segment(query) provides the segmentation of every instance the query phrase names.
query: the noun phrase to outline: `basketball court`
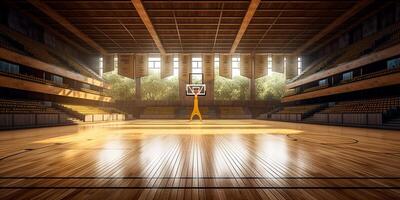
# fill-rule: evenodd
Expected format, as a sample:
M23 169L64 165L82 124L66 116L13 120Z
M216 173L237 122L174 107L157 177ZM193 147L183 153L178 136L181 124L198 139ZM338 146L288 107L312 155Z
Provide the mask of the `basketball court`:
M0 5L0 199L72 199L207 200L269 200L348 200L400 200L400 0L162 0L1 0Z
M0 159L0 183L2 191L0 198L37 198L50 199L63 198L82 199L89 195L93 198L142 199L286 199L295 196L300 199L319 198L363 199L371 198L396 199L399 195L398 187L400 170L399 156L400 152L400 142L395 131L351 128L253 120L207 120L192 122L185 120L136 120L128 122L115 122L74 126L32 129L2 132L0 139L2 145Z

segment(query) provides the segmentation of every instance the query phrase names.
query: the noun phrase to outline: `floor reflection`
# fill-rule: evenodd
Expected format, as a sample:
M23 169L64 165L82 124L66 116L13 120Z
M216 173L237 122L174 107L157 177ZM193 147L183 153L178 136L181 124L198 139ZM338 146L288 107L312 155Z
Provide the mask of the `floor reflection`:
M283 189L310 188L314 193L316 188L323 186L334 188L339 187L383 187L387 193L387 187L399 186L400 162L400 141L397 131L369 130L356 128L332 127L254 120L210 120L191 122L183 120L137 120L125 122L115 122L92 125L24 130L20 132L12 131L5 131L0 134L0 187L13 187L18 188L9 192L17 194L23 189L34 187L55 189L60 192L62 187L75 187L72 191L79 193L87 188L89 193L96 193L100 199L121 188L120 195L137 190L140 195L156 193L161 200L168 191L182 197L182 192L193 194L202 191L206 194L217 188L225 199L242 199L240 195L252 193L249 189L268 193L273 190L279 191ZM240 191L235 195L224 195L228 191Z

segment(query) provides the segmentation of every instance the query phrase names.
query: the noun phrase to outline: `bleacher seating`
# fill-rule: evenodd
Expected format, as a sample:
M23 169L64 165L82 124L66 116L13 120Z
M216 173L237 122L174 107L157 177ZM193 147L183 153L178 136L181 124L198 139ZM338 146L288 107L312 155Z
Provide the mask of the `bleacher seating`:
M306 117L307 116L321 109L324 106L321 104L314 104L310 105L290 106L283 107L283 108L279 110L276 110L276 112L271 114L271 119L275 120L290 121L300 121Z
M399 108L400 106L400 97L393 97L389 98L384 98L367 100L351 101L340 102L335 105L324 110L320 113L382 113L387 111L390 109Z
M59 108L63 109L67 112L79 119L86 122L103 121L124 120L125 120L125 113L117 109L112 107L94 106L87 105L69 104L58 104Z
M93 94L99 95L103 95L103 93L101 92L86 88L80 88L81 91Z
M362 100L352 101L347 101L339 102L325 109L320 112L316 114L305 120L311 122L326 123L335 124L358 125L379 126L383 125L385 116L390 116L393 111L397 112L400 108L400 97L392 97L388 98L383 98Z
M8 128L29 127L44 126L66 124L70 124L71 122L68 115L61 111L52 107L48 104L42 102L36 101L23 100L4 99L0 99L0 129Z
M312 104L314 105L309 105L293 106L285 107L281 110L276 113L280 114L304 114L313 110L317 109L318 108L322 106L319 104Z
M111 107L110 107L90 106L86 105L66 104L62 104L62 106L63 106L70 109L82 114L102 114L119 113L123 113L123 112Z
M51 107L45 105L40 102L36 101L24 101L18 100L4 99L0 99L0 112L3 113L53 113L57 113L61 112Z

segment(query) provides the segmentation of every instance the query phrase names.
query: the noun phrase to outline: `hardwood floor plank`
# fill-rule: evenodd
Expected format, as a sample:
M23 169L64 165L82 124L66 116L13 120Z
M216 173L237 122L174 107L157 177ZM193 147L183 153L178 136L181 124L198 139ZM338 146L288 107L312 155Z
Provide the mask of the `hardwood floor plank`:
M117 122L86 125L6 131L0 131L0 199L100 199L106 197L110 199L348 199L396 199L400 194L400 137L398 131L327 126L253 120L206 120L202 122L181 120L134 120L136 121Z

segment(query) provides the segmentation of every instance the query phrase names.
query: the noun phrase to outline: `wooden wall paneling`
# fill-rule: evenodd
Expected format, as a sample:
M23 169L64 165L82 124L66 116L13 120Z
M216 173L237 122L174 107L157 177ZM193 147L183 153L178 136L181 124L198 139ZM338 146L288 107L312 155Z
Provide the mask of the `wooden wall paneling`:
M103 73L105 73L113 71L115 66L114 65L114 56L113 54L109 54L107 55L103 55Z
M214 79L214 54L208 53L206 54L202 54L202 69L204 76L205 82L207 82Z
M254 59L255 63L254 72L255 76L254 74L255 79L263 77L267 75L268 75L268 55L264 54L256 54Z
M220 54L219 67L219 76L230 79L232 79L232 56L229 54Z
M272 71L275 72L280 73L284 73L284 56L282 55L274 55L273 53L272 58Z
M286 79L291 79L297 76L298 74L298 57L294 55L290 55L286 57Z
M206 53L202 54L202 69L204 76L204 82L206 85L206 90L207 90L206 94L206 99L208 102L212 102L214 98L214 59L215 55L212 53Z
M125 77L133 79L135 78L135 56L132 54L118 54L118 74Z
M134 69L135 77L138 78L148 76L148 54L136 54L135 57L135 71Z
M161 63L160 76L162 79L168 77L172 76L174 72L173 60L174 58L173 54L164 54L162 55L161 56Z
M186 89L186 84L190 83L189 82L189 73L191 73L192 67L192 54L179 54L179 95L181 100L191 100L188 98L186 98L185 87Z
M179 61L179 68L180 80L189 81L189 73L191 73L192 66L191 68L192 62L192 55L190 54L180 54Z
M251 55L249 54L240 54L240 75L245 77L250 78L252 77L252 62Z

